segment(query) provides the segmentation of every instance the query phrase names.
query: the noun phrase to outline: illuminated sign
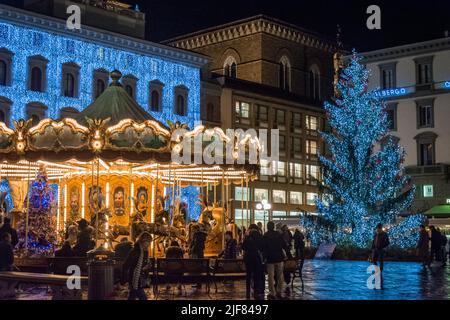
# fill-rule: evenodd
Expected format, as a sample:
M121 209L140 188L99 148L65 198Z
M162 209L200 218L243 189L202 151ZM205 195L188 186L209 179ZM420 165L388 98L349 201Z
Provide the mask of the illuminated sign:
M402 96L412 92L412 90L411 89L401 88L391 88L393 89L388 89L376 91L375 93L377 96L382 98L387 97L393 97Z
M450 204L450 199L446 199L446 203L449 204Z
M444 87L448 89L450 89L450 81L446 81L444 84Z

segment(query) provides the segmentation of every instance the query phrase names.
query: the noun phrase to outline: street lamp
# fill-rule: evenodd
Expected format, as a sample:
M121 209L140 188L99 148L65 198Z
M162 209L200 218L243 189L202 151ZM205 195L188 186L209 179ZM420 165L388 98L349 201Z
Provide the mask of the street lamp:
M265 199L264 198L261 202L256 204L256 209L259 210L264 210L263 215L263 227L265 231L266 223L266 211L270 210L271 208L271 204Z

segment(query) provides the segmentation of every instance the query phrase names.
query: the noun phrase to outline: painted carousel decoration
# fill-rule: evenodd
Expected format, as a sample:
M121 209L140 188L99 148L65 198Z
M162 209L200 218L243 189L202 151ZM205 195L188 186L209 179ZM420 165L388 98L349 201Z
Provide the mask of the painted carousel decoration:
M246 162L239 164L192 164L173 160L173 152L186 156L187 152L183 148L183 140L192 137L209 136L202 144L202 150L193 152L192 157L207 147L207 141L216 140L233 144L233 154L236 158L243 145L247 148L260 148L258 139L237 136L230 138L219 128L210 129L200 126L189 130L185 125L178 123L163 124L157 121L131 98L120 83L121 73L115 70L111 73L112 83L94 102L74 118L54 119L43 119L33 127L30 119L15 121L13 129L0 122L0 178L8 181L14 202L3 206L7 212L14 206L22 213L15 217L16 225L24 226L21 250L26 254L51 252L55 243L62 241L66 235L72 242L74 227L79 219L87 220L93 229L98 244L110 248L121 236L130 235L134 240L144 229L155 235L151 250L152 255L162 255L170 240L176 238L183 244L187 246L195 233L202 232L207 237L205 254L216 254L222 250L227 220L232 219L226 209L227 203L225 192L231 183L243 185L256 178L259 168ZM44 221L48 232L36 232L31 224L35 221ZM47 198L48 185L54 186L55 195L50 202ZM194 218L189 213L195 210L201 211L200 217ZM185 191L191 188L196 192L187 196ZM184 129L184 134L175 135L178 129ZM217 193L219 188L222 195L219 204ZM38 190L41 200L34 196Z

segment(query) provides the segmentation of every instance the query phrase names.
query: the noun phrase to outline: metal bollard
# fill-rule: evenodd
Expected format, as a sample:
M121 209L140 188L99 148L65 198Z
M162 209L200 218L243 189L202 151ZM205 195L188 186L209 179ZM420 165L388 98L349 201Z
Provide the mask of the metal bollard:
M114 252L106 249L102 246L100 246L95 249L90 251L87 253L88 261L88 300L108 300L112 298L114 287L114 269L115 261L113 260Z

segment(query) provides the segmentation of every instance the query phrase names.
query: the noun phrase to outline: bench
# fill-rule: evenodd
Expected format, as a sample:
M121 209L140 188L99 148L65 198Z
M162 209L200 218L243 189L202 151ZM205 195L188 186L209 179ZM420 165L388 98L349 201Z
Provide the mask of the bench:
M243 259L215 259L212 269L212 273L211 275L214 282L216 294L218 290L217 285L217 281L226 281L241 280L246 278L246 272L245 263Z
M153 282L155 295L157 296L158 292L158 286L162 284L175 284L184 286L185 283L198 284L205 283L207 292L209 295L210 288L210 284L212 280L211 275L211 269L209 263L209 259L174 259L158 258L156 262L153 275ZM186 289L184 294L187 295Z
M15 289L20 283L35 284L42 284L49 285L52 290L53 300L81 299L81 290L76 289L72 290L67 288L67 280L74 279L74 276L64 275L59 275L40 273L21 272L11 271L2 271L0 274L0 298L4 298L15 297ZM88 285L88 277L84 276L80 276L79 279L82 287Z
M284 262L284 272L287 272L291 274L291 282L290 284L292 289L294 289L294 281L297 277L301 280L301 284L302 292L304 291L304 284L302 274L303 265L304 261L303 259L293 258L294 259L289 259L285 261Z

